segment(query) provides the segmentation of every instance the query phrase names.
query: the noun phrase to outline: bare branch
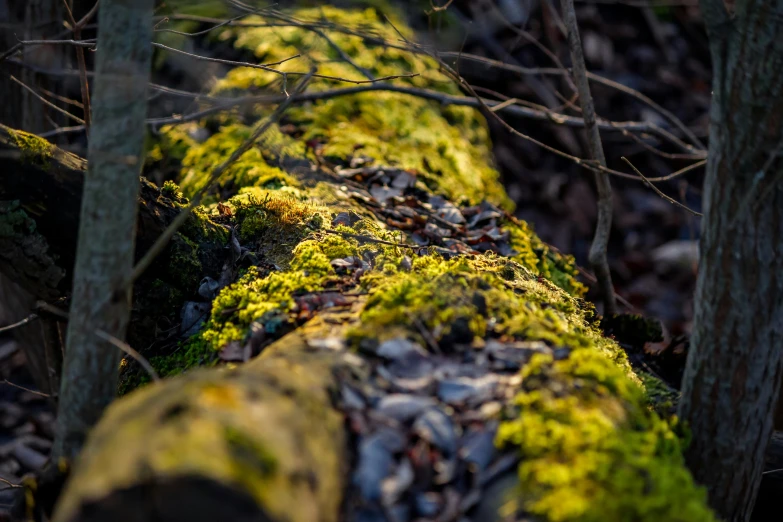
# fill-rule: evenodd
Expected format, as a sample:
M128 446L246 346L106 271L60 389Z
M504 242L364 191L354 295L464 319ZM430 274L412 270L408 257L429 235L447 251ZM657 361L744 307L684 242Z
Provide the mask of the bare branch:
M6 326L0 327L0 333L4 333L23 326L29 323L38 318L37 314L32 314L27 317L15 323Z
M21 81L16 78L12 75L9 75L10 79L21 86L46 105L63 114L77 122L81 124L85 124L85 121L78 117L61 108L47 100L39 94L33 89Z
M642 179L646 185L658 194L662 198L674 205L679 207L696 216L702 216L702 214L677 201L665 194L663 192L650 182L650 180L643 175L626 157L620 158L627 163L637 174Z
M616 314L616 304L607 255L608 245L611 229L613 207L612 202L612 190L607 172L600 172L595 175L596 186L598 194L598 216L593 240L589 253L589 261L598 280L604 303L604 314L609 315ZM589 85L573 0L563 0L562 4L573 68L573 74L578 90L591 155L602 167L606 167L606 162Z
M706 150L705 146L685 124L671 112L667 110L645 95L638 91L614 81L591 72L587 71L587 77L591 80L631 96L647 105L659 113L682 132L699 150ZM530 68L509 64L504 62L467 53L444 52L439 55L445 57L451 57L479 62L498 68L523 75L541 75L562 76L570 74L567 69L553 68Z
M89 88L86 72L87 71L85 57L83 48L76 47L77 59L80 75L80 87L82 99L85 129L89 130L91 123L91 114ZM82 20L76 22L70 7L68 0L62 0L73 29L73 35L75 40L81 40L81 29L97 10L98 4L97 0L93 7Z

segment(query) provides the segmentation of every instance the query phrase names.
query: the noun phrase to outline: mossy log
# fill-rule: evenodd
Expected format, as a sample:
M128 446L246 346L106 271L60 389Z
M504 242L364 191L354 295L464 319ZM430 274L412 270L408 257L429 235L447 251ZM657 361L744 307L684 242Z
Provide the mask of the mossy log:
M209 199L135 290L130 341L166 379L155 384L131 362L122 365L123 394L91 434L63 492L53 520L256 520L287 522L354 520L367 502L393 516L403 499L364 487L382 466L363 467L367 422L406 428L429 412L458 432L496 425L495 447L518 467L517 480L503 481L502 494L475 509L496 518L522 516L554 521L713 521L703 493L684 467L676 421L660 416L619 345L602 334L592 306L584 301L573 260L548 248L525 223L510 216L511 205L493 169L486 122L473 108L444 106L401 93L367 92L295 106L219 179ZM305 50L321 75L308 88L322 91L338 84L333 78L402 76L394 82L455 94L459 91L433 60L377 41L398 42L400 33L413 37L400 21L388 22L374 10L342 11L326 7L296 12L296 20L331 20L338 27L223 27L217 40L233 43L237 53L263 63L279 62L292 76L303 64L282 60ZM57 272L44 284L5 263L1 268L43 298L65 297L77 223L64 217L76 215L81 160L6 129L5 149L26 147L11 167L43 181L27 188L20 176L0 176L3 216L20 216L0 233L13 246L35 238ZM143 251L190 196L206 184L211 168L225 160L270 111L261 105L160 129L145 168L178 178L159 189L145 182L140 201L139 250ZM215 85L212 94L223 97L282 86L280 76L260 69L236 68ZM396 379L384 361L400 350L431 365L416 379ZM437 441L431 431L417 432L435 461L449 454L467 466L461 442ZM475 506L475 500L433 508L430 518L455 519ZM407 393L425 412L401 413L388 406ZM182 326L192 309L206 309L206 321ZM476 407L466 390L492 398ZM412 460L402 441L393 458ZM479 498L495 486L477 479ZM438 488L450 488L448 472ZM450 378L437 364L455 369ZM356 32L372 32L368 42Z

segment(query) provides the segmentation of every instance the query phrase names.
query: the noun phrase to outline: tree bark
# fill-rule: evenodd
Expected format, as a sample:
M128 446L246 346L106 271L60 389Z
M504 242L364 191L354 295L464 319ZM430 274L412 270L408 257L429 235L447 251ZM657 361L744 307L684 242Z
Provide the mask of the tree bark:
M701 261L696 290L694 331L684 379L680 415L689 424L694 437L685 457L696 479L708 487L711 503L723 520L739 522L749 520L761 478L764 452L773 429L773 414L783 375L783 188L780 183L783 167L780 156L783 133L783 55L783 20L773 14L783 8L782 1L739 2L732 18L720 0L703 0L701 5L710 36L714 74L709 153L705 185L701 245Z
M116 393L120 352L109 343L97 336L98 331L124 340L130 313L130 289L122 288L133 264L138 187L138 177L142 166L148 84L151 64L152 14L154 4L152 0L105 0L100 7L92 131L89 142L89 167L84 187L72 297L58 413L58 431L53 451L55 458L72 458L79 450L88 430L98 419Z

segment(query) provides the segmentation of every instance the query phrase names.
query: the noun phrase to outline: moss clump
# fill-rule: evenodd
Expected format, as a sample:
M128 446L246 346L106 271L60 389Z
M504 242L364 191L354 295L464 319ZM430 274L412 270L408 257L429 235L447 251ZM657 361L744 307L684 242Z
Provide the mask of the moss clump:
M160 190L162 195L170 199L175 202L180 203L187 203L183 193L178 185L172 181L169 180L164 182L164 183Z
M36 231L36 224L34 220L30 218L21 206L20 200L0 203L0 238L14 238L32 234Z
M33 134L18 130L7 129L9 134L20 151L24 161L40 166L45 169L49 169L52 154L54 146L48 141Z
M226 172L219 184L223 188L263 185L264 181L280 175L274 160L286 156L305 158L307 147L315 147L320 155L335 163L347 164L356 156L370 158L377 163L418 171L422 180L433 190L457 200L462 197L471 202L487 199L508 208L513 206L498 182L498 172L493 168L487 125L477 110L464 107L447 107L409 95L389 92L370 92L339 97L290 108L285 118L300 130L295 140L283 135L275 125L264 136L260 148L250 150ZM315 63L320 75L365 80L355 67L342 60L340 55L326 39L303 27L224 28L218 38L233 42L236 48L253 55L255 60L274 62L302 53ZM439 71L437 63L432 59L403 50L367 42L360 37L324 28L323 33L346 53L357 66L376 77L419 75L393 80L393 84L433 89L452 94L459 94L457 86ZM162 138L151 154L157 159L182 157L181 183L187 196L206 183L208 172L226 158L251 134L252 128L231 117L224 117L222 129L202 143L195 143L190 133L169 126L161 129ZM343 10L324 5L316 9L299 9L293 14L298 20L315 21L327 17L331 23L374 35L390 42L398 40L397 29L410 33L398 20L394 26L373 9ZM261 90L282 92L281 75L253 68L234 68L217 85L212 94L227 95ZM345 86L344 82L316 77L308 89L319 90ZM303 59L294 59L277 66L281 72L305 71L308 66ZM260 17L249 17L246 22L264 22ZM267 111L259 110L253 114L261 118ZM191 145L184 154L182 144Z
M213 365L217 360L217 355L215 351L198 336L194 337L181 343L174 351L167 355L163 356L157 356L150 359L150 363L162 378L180 374L194 367L207 366Z
M500 426L497 438L499 445L517 447L522 457L519 473L524 499L519 507L547 521L680 521L685 522L717 520L706 506L706 492L695 485L683 462L680 441L669 424L648 409L643 389L628 378L624 370L591 348L576 348L559 361L548 355L538 354L523 371L522 389L514 401L515 410L511 418Z
M267 190L256 187L243 188L238 195L230 199L227 203L234 215L235 227L241 243L253 247L256 253L266 261L285 268L290 261L294 248L309 234L321 228L329 219L329 213L326 208L303 196L298 190L287 186L277 190Z
M680 398L680 393L667 385L659 378L649 373L642 371L637 371L637 374L641 380L644 387L646 397L650 406L663 418L669 418L676 414L677 405Z
M467 344L472 342L474 337L499 336L541 340L556 346L567 344L597 347L618 363L628 367L624 353L590 324L592 308L545 280L541 280L522 264L491 254L445 260L437 255L415 257L410 270L385 270L369 272L361 281L371 295L361 316L362 326L353 333L356 339L378 336L378 331L395 335L393 331L404 327L412 337L419 337L422 326L427 328L433 339Z
M197 334L190 339L180 342L170 354L154 356L149 359L150 364L161 378L170 377L184 373L193 368L212 366L218 361L217 352ZM130 363L127 359L123 359L120 370L120 381L117 393L121 396L151 382L150 376L142 369L138 365Z
M176 234L172 240L170 248L170 258L168 274L169 278L183 290L187 293L194 292L203 275L202 264L198 256L199 246L194 242L181 234Z
M222 291L214 300L210 319L201 337L215 349L219 349L232 341L243 341L246 337L249 326L254 322L261 325L268 334L277 334L282 325L290 323L289 312L294 309L296 295L323 290L328 281L337 276L329 261L339 258L342 253L356 248L348 240L323 242L316 240L307 240L298 244L293 250L286 270L264 276L252 266L242 278Z
M517 252L514 259L535 273L547 279L570 294L580 297L586 294L587 288L577 279L578 273L573 257L555 252L535 234L532 228L528 223L517 220L510 220L504 226L509 232L509 244Z
M611 316L603 317L601 321L601 326L607 335L611 335L619 342L627 345L633 349L639 350L648 342L659 342L663 340L663 334L662 327L659 321L655 319L649 319L637 314L617 314Z
M296 147L295 143L288 143L285 137L275 128L267 131L258 142L258 146L251 148L229 166L215 185L222 192L233 192L243 187L256 187L274 189L286 186L296 187L298 183L295 179L274 165L273 153L284 150L286 155L298 155L304 157L304 146ZM221 126L220 130L201 143L192 143L182 157L180 183L186 195L191 196L206 185L213 169L222 163L250 137L254 130L252 126L234 123ZM166 136L175 131L164 128L161 133ZM168 150L164 141L159 144L164 153ZM294 149L286 150L286 145Z
M223 244L227 242L229 235L229 231L225 228L213 222L211 218L211 212L209 207L200 206L193 209L181 228L182 235L200 244L208 243Z

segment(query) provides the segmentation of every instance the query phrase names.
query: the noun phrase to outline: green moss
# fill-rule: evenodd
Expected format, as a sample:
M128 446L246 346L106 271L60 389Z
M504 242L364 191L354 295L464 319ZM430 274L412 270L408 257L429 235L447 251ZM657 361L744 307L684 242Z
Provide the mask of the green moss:
M587 288L577 279L578 273L573 257L561 254L553 250L536 235L530 225L524 221L514 220L508 220L504 225L509 234L510 246L516 251L515 260L537 274L547 279L570 294L580 297L586 294Z
M48 141L33 134L18 130L7 129L9 134L21 152L22 156L22 160L40 166L45 169L49 168L51 158L53 150L53 145Z
M199 245L181 234L176 234L172 240L169 250L170 254L170 259L168 273L169 278L183 290L187 293L194 292L203 274L201 262L198 257Z
M15 200L8 202L0 202L0 238L15 238L35 233L36 228L36 224L34 220L30 218L21 206L20 201Z
M570 343L582 346L595 345L619 363L627 366L624 354L614 343L604 339L596 328L591 325L592 308L545 280L541 280L522 264L489 254L472 257L461 257L447 261L436 255L415 258L410 271L398 270L393 262L393 269L369 272L361 281L371 295L362 314L362 326L354 332L354 339L377 336L379 331L395 335L400 328L407 329L410 336L421 337L421 328L425 327L433 339L470 344L474 337L501 336L541 340L556 346Z
M175 202L181 203L185 203L186 201L183 193L178 185L172 181L169 180L164 182L164 183L160 190L162 195L170 199Z
M189 339L181 342L169 354L154 356L149 359L150 364L161 378L170 377L184 373L193 368L211 366L218 362L218 353L198 335ZM120 380L118 390L118 395L122 396L142 386L151 382L150 376L136 364L123 359L120 370Z
M151 317L171 316L178 313L181 306L184 301L185 296L183 291L159 279L155 279L150 285L145 295L145 302L138 305L148 312L146 313Z
M228 167L214 186L224 192L234 192L243 187L257 187L274 189L286 186L296 187L298 182L275 165L277 158L281 155L299 156L304 157L304 145L299 146L282 135L276 127L267 131L258 142L258 145L250 149ZM192 143L182 157L180 183L186 195L191 196L206 185L211 176L212 170L222 163L250 137L254 130L252 126L243 125L239 123L228 123L201 144ZM162 134L169 135L171 131L163 129ZM168 150L162 141L161 148Z
M545 520L554 522L567 521L716 521L706 504L706 492L695 485L683 462L681 443L670 425L648 409L643 389L628 378L625 370L591 348L575 348L567 357L556 360L546 355L536 355L523 372L523 385L514 402L515 410L509 420L501 424L497 438L499 445L516 447L522 456L519 473L523 494L521 508Z
M236 469L236 477L242 477L247 476L248 472L253 473L260 473L262 476L269 477L273 476L279 466L275 456L259 443L257 439L232 426L227 426L224 431L225 439L234 457L233 461L241 468L250 468L248 469Z
M200 244L208 243L223 244L227 242L229 235L229 231L225 228L215 223L211 220L211 209L208 207L200 206L193 209L181 228L182 235Z
M194 367L207 366L214 364L217 360L217 353L197 335L192 338L183 342L171 353L167 355L154 357L150 359L150 363L162 378L180 374Z
M681 394L667 385L657 377L649 373L642 371L637 371L637 374L641 380L644 387L646 397L650 406L663 418L671 418L676 412L677 405Z
M369 92L335 98L291 108L286 115L287 120L303 130L299 142L319 143L322 156L334 162L344 164L357 155L369 157L381 164L415 170L431 189L457 200L464 196L467 201L477 202L485 198L509 208L513 205L498 185L498 175L493 166L486 123L476 110L464 107L441 107L438 103L399 93L385 92ZM367 79L353 66L346 63L328 41L314 32L298 27L259 27L238 29L228 28L221 33L220 39L232 41L237 48L253 54L260 62L276 62L300 53L316 64L319 75L362 80ZM457 86L441 73L436 62L430 58L393 48L366 42L360 37L335 30L323 30L326 36L349 55L356 66L371 73L375 77L419 75L393 80L393 84L432 89L453 94L459 94ZM390 42L398 41L397 28L411 35L409 30L393 16L394 26L385 21L375 9L345 10L324 6L317 9L299 9L294 15L301 20L319 20L326 16L331 22L351 29L371 33ZM264 70L248 68L234 68L217 85L214 94L245 93L256 90L282 91L281 76ZM345 82L324 78L315 78L309 90L321 90L345 86ZM294 59L277 66L281 72L305 71L308 65L303 59ZM189 163L186 177L192 177L194 164ZM250 17L248 21L263 22L259 17Z

